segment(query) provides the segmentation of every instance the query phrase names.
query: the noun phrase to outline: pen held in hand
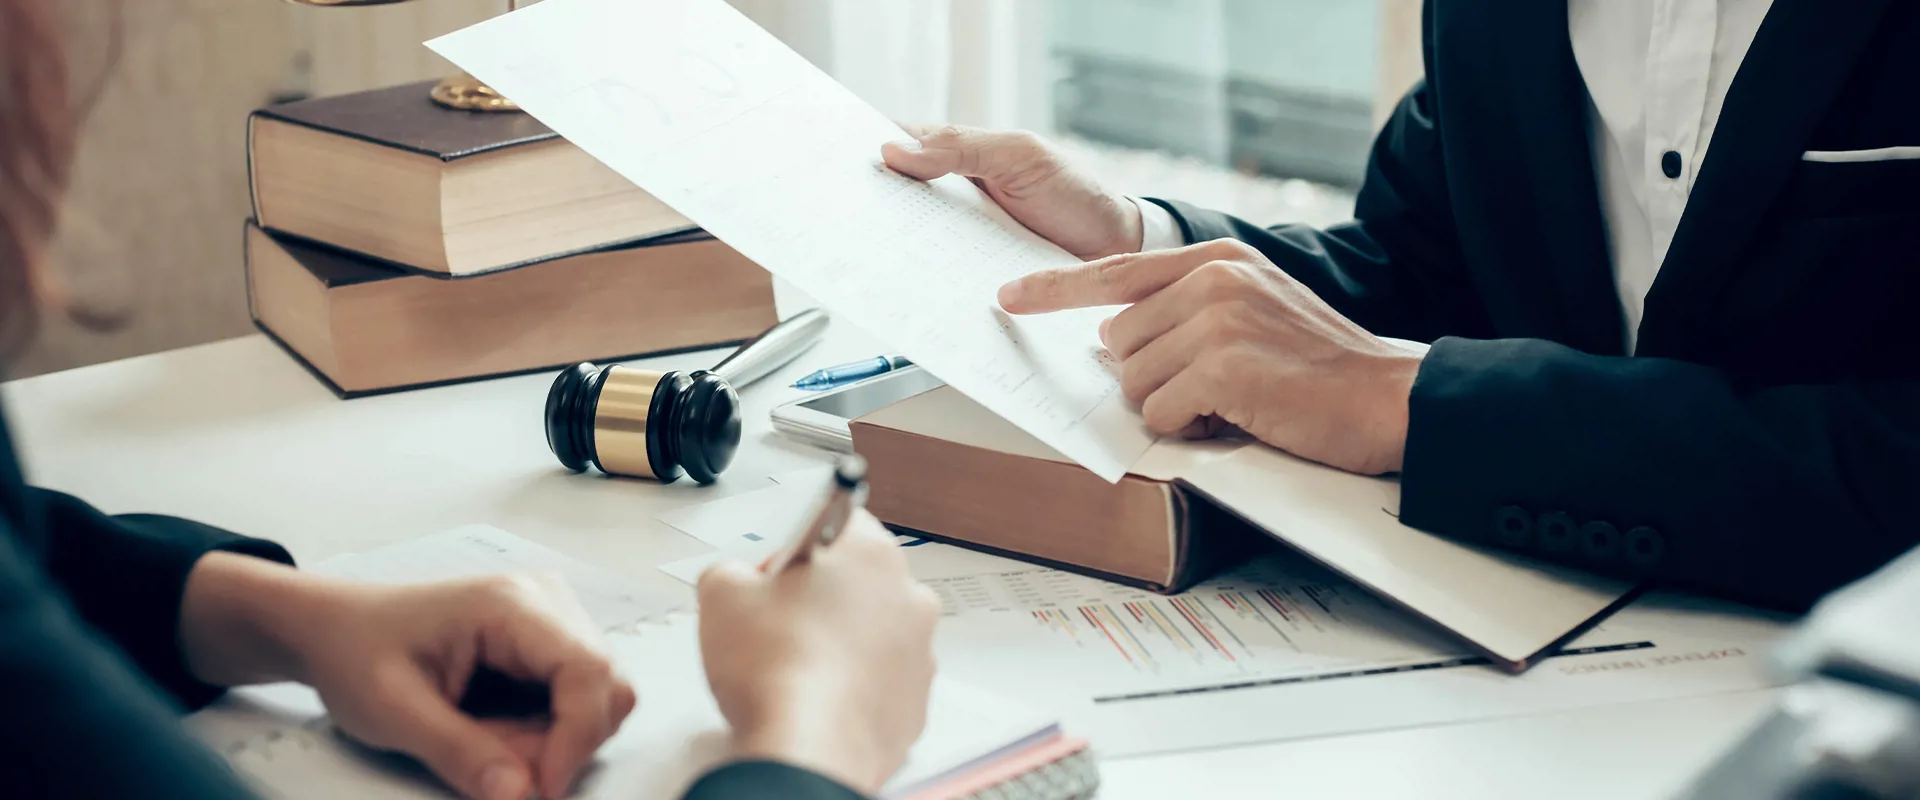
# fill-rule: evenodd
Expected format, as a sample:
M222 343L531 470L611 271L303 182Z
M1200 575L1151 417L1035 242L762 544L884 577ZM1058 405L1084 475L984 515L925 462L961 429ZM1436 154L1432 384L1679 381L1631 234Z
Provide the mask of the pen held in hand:
M828 546L842 534L851 520L853 513L863 505L866 491L866 461L857 455L849 455L841 458L836 465L830 485L816 512L809 517L808 525L761 566L764 572L779 572L792 564L804 561L818 548Z

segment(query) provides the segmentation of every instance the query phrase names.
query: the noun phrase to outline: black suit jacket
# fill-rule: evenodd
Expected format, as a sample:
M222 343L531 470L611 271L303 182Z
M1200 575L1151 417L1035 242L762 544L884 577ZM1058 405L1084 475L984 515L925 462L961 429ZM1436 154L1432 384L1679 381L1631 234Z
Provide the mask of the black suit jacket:
M1342 312L1374 333L1434 343L1413 388L1400 513L1406 524L1601 572L1696 589L1772 607L1799 609L1920 542L1912 509L1920 483L1920 160L1853 163L1803 162L1802 152L1920 145L1920 3L1879 0L1776 0L1735 78L1673 244L1647 297L1636 354L1626 355L1623 315L1611 274L1589 141L1585 88L1572 55L1565 0L1429 0L1424 11L1425 80L1405 97L1377 140L1352 222L1322 231L1298 226L1269 229L1167 200L1190 242L1231 236L1250 243Z
M203 554L221 549L292 564L282 547L182 519L150 515L108 516L67 495L25 487L4 420L0 418L0 707L7 716L0 728L0 773L9 788L32 796L182 798L214 800L252 796L221 759L183 732L176 715L212 702L223 690L194 679L186 668L178 639L181 600L189 572ZM686 796L692 800L731 798L797 798L801 800L854 800L859 795L821 776L776 763L746 762L723 767L705 776Z

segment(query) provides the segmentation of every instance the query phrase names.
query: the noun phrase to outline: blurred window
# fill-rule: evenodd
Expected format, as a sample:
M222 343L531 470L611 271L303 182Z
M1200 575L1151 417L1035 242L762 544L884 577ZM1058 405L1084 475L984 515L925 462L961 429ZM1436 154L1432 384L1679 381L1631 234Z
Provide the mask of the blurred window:
M1307 179L1351 188L1359 183L1372 139L1381 0L1046 0L1049 74L1031 79L1050 81L1055 130L1107 143L1188 157L1254 174Z

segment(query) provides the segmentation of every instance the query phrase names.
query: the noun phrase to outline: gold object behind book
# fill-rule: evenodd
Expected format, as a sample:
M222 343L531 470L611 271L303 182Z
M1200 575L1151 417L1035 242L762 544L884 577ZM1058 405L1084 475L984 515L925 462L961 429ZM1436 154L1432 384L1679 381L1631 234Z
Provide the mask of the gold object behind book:
M431 89L430 96L436 103L449 108L472 111L493 112L519 112L518 106L472 76L463 73L445 79ZM309 6L331 7L374 6L408 2L410 0L286 0L292 3ZM508 13L518 9L521 0L508 0Z

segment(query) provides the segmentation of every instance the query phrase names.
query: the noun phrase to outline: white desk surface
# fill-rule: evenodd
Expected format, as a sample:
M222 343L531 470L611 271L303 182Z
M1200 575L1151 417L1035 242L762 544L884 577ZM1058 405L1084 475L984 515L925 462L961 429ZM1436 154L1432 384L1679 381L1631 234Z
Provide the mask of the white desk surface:
M734 465L715 486L671 485L566 473L547 451L541 420L549 373L344 401L338 400L264 337L255 336L16 381L0 388L31 482L77 494L110 512L168 512L280 541L304 564L470 523L487 523L678 593L688 589L652 567L709 549L654 518L669 509L768 485L765 476L824 462L823 454L774 436L767 420L768 409L794 395L785 385L811 369L880 353L868 337L837 322L827 341L784 370L746 390L746 439ZM1762 716L1775 693L1762 690L1498 720L1103 762L1104 797L1485 798L1641 798L1665 796ZM721 354L701 352L644 362L652 367L692 369L711 365Z

